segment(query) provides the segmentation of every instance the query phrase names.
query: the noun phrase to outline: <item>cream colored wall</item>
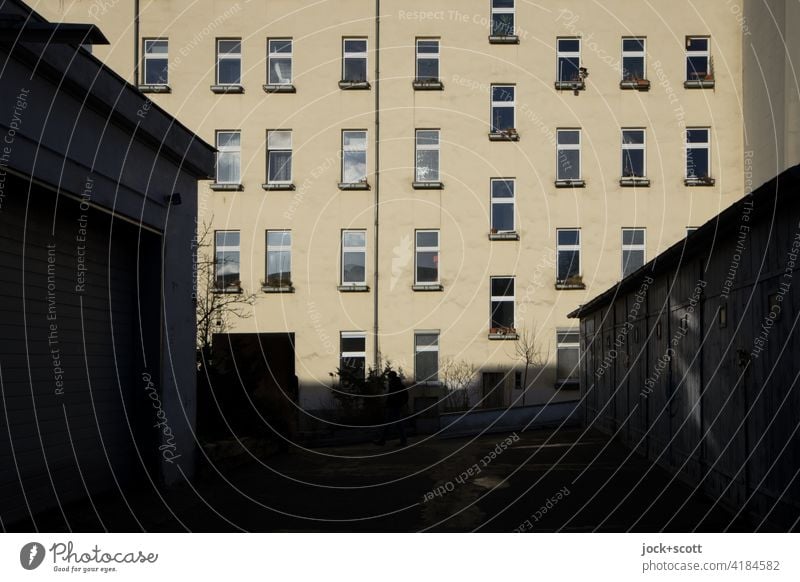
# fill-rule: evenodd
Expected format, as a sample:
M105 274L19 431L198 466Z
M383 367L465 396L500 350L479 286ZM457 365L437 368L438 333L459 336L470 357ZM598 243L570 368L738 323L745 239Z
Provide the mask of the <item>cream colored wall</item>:
M413 371L413 330L441 329L441 356L469 360L490 370L512 365L513 341L489 341L489 276L517 275L517 326L536 327L555 366L555 328L576 326L565 314L620 279L621 227L646 227L648 260L682 237L686 227L701 224L741 196L743 159L741 108L742 36L732 3L681 0L649 6L627 0L609 0L600 4L566 0L518 4L519 45L488 44L489 0L440 1L383 2L381 50L381 106L380 346L383 355ZM374 91L339 91L342 36L367 36L374 51L373 0L319 3L219 1L193 3L162 0L148 4L142 15L141 36L169 35L172 93L152 98L212 143L215 129L242 129L243 193L200 192L204 218L213 216L215 228L241 229L243 285L257 291L264 276L264 230L292 228L294 294L260 295L251 318L237 323L236 332L295 331L298 369L304 407L321 407L330 373L337 367L339 331L366 330L368 360L372 350L372 293L338 293L340 228L354 227L368 230L368 282L372 287L372 192L340 192L338 156L341 129L369 129L369 166L374 165ZM266 129L293 129L295 192L264 192ZM516 177L519 242L489 241L489 178ZM584 291L555 291L552 252L558 227L581 227ZM413 229L440 228L442 293L413 293ZM683 185L683 124L712 127L712 187L689 188ZM560 127L582 127L584 189L555 189L556 148L546 133ZM442 132L441 165L444 191L413 191L414 128L439 128ZM244 38L244 95L215 95L208 89L214 80L214 39L227 36ZM649 92L619 90L619 73L603 61L604 54L618 61L622 35L647 35ZM620 128L647 127L649 189L619 188ZM583 65L589 69L588 88L579 95L554 90L556 36L583 36ZM518 143L488 142L489 84L516 82ZM293 36L295 95L264 94L266 37ZM711 34L716 80L715 90L684 90L684 36ZM443 92L412 91L416 36L441 37ZM553 391L554 370L550 367L526 396L526 404L575 396ZM370 54L369 77L374 82L374 55Z

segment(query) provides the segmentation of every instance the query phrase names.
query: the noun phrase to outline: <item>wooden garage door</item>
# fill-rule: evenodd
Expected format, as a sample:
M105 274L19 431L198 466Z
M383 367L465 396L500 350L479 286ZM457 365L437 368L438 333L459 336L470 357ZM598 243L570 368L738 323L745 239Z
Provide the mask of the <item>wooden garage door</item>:
M137 462L133 447L135 402L131 402L136 380L136 230L128 225L62 196L58 201L53 193L40 189L28 193L28 184L19 180L7 183L0 219L0 365L3 413L0 422L0 517L6 523L91 495L114 490L129 482Z

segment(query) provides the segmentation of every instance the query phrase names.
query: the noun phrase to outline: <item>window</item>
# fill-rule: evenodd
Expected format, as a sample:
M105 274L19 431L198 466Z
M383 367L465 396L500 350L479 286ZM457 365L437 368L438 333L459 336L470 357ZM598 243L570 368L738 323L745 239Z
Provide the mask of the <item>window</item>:
M292 180L292 132L287 130L267 131L267 180L269 184L291 184Z
M439 81L440 45L439 39L416 39L416 80L421 81L434 82Z
M339 372L341 384L345 388L365 379L366 357L366 334L362 332L340 332L340 359Z
M645 264L645 229L625 228L622 231L622 278L626 277Z
M492 233L514 232L515 228L515 179L492 179L490 184L491 190L491 227Z
M283 39L268 39L268 48L267 81L268 85L291 85L293 81L292 73L293 51L293 42L291 38Z
M344 230L342 233L342 256L341 260L342 266L341 278L343 286L350 285L366 285L366 231L362 230Z
M415 244L416 248L415 255L416 266L415 273L415 284L421 285L430 284L435 284L439 282L439 259L440 255L439 240L439 230L418 230L415 234Z
M439 130L416 130L416 182L439 182L440 178L440 134Z
M622 81L633 81L646 79L645 59L646 55L646 39L642 37L627 37L622 39Z
M557 383L562 386L567 385L574 385L579 383L579 355L580 351L579 340L579 332L575 330L562 330L557 332Z
M556 284L563 285L582 284L581 277L581 250L580 246L581 240L581 233L579 229L570 229L557 229L557 263Z
M582 83L580 58L581 38L557 38L557 83Z
M288 287L292 286L291 269L291 230L267 230L266 235L266 287Z
M437 382L439 369L439 332L423 331L419 331L414 334L415 348L415 381L419 383L428 382Z
M491 133L497 133L508 132L515 129L515 86L511 85L491 85Z
M233 288L238 288L240 284L240 235L239 231L215 231L215 289L222 290Z
M686 37L686 81L698 81L713 80L713 72L711 67L710 46L710 38L706 37Z
M644 129L622 129L622 178L644 178L646 175L646 166L645 133Z
M515 35L515 15L514 0L491 0L491 35L498 37L507 37Z
M687 128L685 149L686 159L686 180L692 182L707 182L710 177L710 130L707 128Z
M168 39L144 39L144 55L143 80L146 85L168 85Z
M217 84L222 85L237 85L241 83L241 39L217 39Z
M240 184L240 166L241 158L240 135L240 131L218 131L216 134L217 158L216 177L216 182L220 184Z
M353 39L345 38L343 41L343 57L342 80L348 83L365 83L367 80L367 39Z
M563 182L580 181L581 177L581 129L557 129L557 182Z
M366 183L367 145L367 131L343 131L342 136L342 183L349 184Z
M490 281L491 293L491 328L492 332L499 332L502 330L515 330L515 279L512 277L492 277Z

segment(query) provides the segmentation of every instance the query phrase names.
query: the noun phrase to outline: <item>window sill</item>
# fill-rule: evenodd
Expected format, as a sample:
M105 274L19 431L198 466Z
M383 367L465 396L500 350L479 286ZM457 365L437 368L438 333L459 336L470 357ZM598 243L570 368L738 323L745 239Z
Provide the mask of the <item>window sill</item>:
M339 183L338 186L339 190L345 191L366 190L370 190L370 186L368 182L364 182L350 183Z
M444 189L443 183L439 181L427 181L423 182L415 181L412 184L412 188L416 190L440 190Z
M512 330L502 331L490 331L488 335L488 339L493 341L512 340L518 340L518 335L516 330Z
M504 232L493 232L489 234L489 241L516 241L520 240L519 232L513 231L506 231Z
M710 177L705 177L701 178L684 178L684 186L695 187L702 187L704 186L709 187L715 185L715 179Z
M566 380L564 381L557 381L554 386L555 389L560 390L580 390L580 385L579 381L571 380Z
M579 80L577 81L555 81L554 85L556 90L562 90L581 91L585 90L586 86L584 81Z
M360 293L369 292L369 286L365 284L347 284L343 285L340 285L336 288L341 292L352 293Z
M689 89L712 89L715 87L715 83L714 79L697 79L695 80L686 80L684 83L684 88Z
M339 88L343 90L369 90L371 87L370 83L366 81L353 81L341 80L338 84Z
M565 282L555 282L555 290L582 290L586 289L586 285L582 282L575 282L571 283Z
M224 85L212 85L210 88L213 93L218 94L244 94L244 89L243 85L239 84L226 84Z
M650 181L648 178L640 177L625 177L620 179L620 187L650 187Z
M232 287L220 288L215 288L211 290L212 293L217 294L242 294L243 292L242 288L238 286L230 286Z
M149 93L163 94L167 93L171 93L171 89L169 85L147 84L138 84L138 90L142 93L148 94Z
M555 180L555 188L584 188L586 184L585 180L579 179L567 179L563 180Z
M292 183L263 183L262 188L267 191L294 191L296 186Z
M421 80L417 79L412 82L412 86L414 90L431 91L441 91L444 87L442 81L438 80Z
M278 293L295 293L295 289L292 285L277 286L265 285L261 287L261 291L265 293L271 294Z
M429 283L425 284L414 284L411 289L416 292L439 292L443 291L443 285L436 283Z
M243 184L239 183L218 183L214 182L209 186L212 191L243 191Z
M619 85L620 89L627 90L649 91L651 85L649 80L643 79L638 80L625 80L621 81Z
M488 38L490 44L519 44L519 39L518 35L490 35Z
M520 137L518 133L514 130L515 131L510 131L490 132L488 135L490 141L510 141L514 142L519 141Z
M266 84L262 86L265 93L296 93L296 87L292 84Z

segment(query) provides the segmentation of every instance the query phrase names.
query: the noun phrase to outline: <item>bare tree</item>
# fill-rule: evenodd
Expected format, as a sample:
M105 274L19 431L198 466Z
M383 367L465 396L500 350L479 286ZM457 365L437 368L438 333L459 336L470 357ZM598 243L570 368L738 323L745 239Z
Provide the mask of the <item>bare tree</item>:
M240 281L234 281L222 289L218 275L219 263L215 255L213 238L214 234L210 223L204 222L198 230L194 244L194 258L196 282L195 300L197 325L197 348L205 353L211 346L213 333L223 333L228 329L233 318L244 319L251 317L252 313L249 307L255 303L256 295L252 293L246 293L240 286Z
M463 406L465 409L469 407L469 388L476 374L477 370L474 364L461 360L448 359L442 365L440 374L442 382L447 390L447 399L460 397L463 399Z
M518 338L514 346L514 356L524 364L522 405L525 406L525 395L527 391L529 373L532 369L535 374L543 370L549 360L549 349L543 350L541 344L538 340L536 330L535 322L530 328L521 327L518 333Z

